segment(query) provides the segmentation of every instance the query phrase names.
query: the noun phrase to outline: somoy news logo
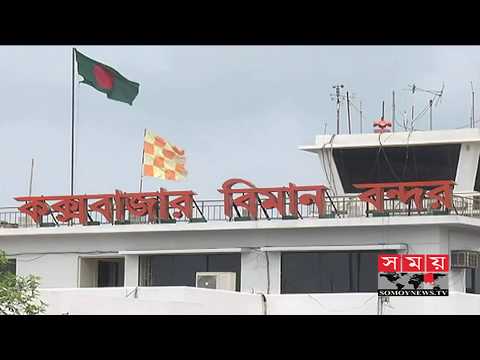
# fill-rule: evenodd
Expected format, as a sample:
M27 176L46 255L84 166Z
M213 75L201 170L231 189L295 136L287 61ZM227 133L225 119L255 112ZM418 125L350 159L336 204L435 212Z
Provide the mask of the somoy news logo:
M382 254L378 256L378 296L448 296L448 280L449 256L444 254L430 255L432 254Z

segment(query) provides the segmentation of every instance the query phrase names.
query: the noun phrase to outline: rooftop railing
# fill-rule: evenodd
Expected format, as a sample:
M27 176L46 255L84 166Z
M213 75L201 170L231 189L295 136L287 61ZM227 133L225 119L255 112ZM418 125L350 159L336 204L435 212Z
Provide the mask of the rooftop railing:
M316 204L308 205L298 204L298 214L282 218L277 209L265 209L258 205L257 220L275 220L279 221L291 219L324 218L336 218L340 219L348 218L399 216L449 215L456 215L472 217L480 217L480 198L453 195L453 209L446 209L442 207L438 209L432 209L433 199L423 199L423 210L417 210L412 203L405 204L396 199L385 199L385 210L380 212L364 201L359 200L357 196L336 196L326 199L325 213L319 214ZM235 209L233 219L227 218L224 213L224 200L197 200L193 212L192 220L179 219L173 220L173 209L170 208L171 222L181 222L244 221L256 221L249 217L245 209L241 208ZM78 219L67 223L57 222L55 212L43 217L41 223L37 224L29 217L21 213L16 207L2 207L0 211L0 228L15 228L48 227L80 225ZM89 220L88 225L100 225L111 224L102 214L89 210L88 215ZM149 223L147 216L135 217L126 210L126 217L122 225L135 224L145 224ZM117 222L111 225L119 225ZM285 207L288 209L288 202Z

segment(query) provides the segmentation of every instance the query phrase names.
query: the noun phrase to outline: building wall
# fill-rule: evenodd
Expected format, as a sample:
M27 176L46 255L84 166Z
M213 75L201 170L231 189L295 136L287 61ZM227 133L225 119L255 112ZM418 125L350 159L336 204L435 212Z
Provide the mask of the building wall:
M264 315L306 315L310 314L329 315L362 315L437 314L480 314L480 295L460 293L452 293L447 297L391 297L389 303L384 305L380 313L377 294L367 293L345 294L330 294L266 295L266 304L261 295L216 290L181 287L171 287L135 288L64 289L41 289L41 299L48 303L46 314L67 314L71 315L86 314L220 314Z
M475 231L462 229L448 228L443 228L442 235L441 252L446 253L452 250L471 250L480 251L480 234ZM449 275L449 287L451 291L466 292L465 273L465 269L451 269Z
M41 276L41 288L71 287L79 287L79 257L105 257L118 256L117 252L126 250L141 251L192 249L242 248L241 266L241 291L276 294L280 293L281 275L281 252L269 252L270 274L270 290L268 288L266 255L257 248L272 246L323 246L389 244L407 244L409 253L446 253L452 249L480 249L480 239L475 229L480 220L460 217L436 217L431 221L425 217L404 217L400 220L409 224L397 225L398 218L374 218L319 220L288 220L282 221L237 223L227 226L250 227L242 229L183 231L144 231L151 229L178 229L181 224L165 225L128 225L122 228L122 232L112 232L112 226L101 226L96 229L89 228L77 233L57 233L52 230L49 234L33 235L18 235L14 230L10 230L12 235L3 235L0 231L0 249L17 258L17 272L21 275L33 274ZM125 255L125 286L138 286L138 255ZM465 274L463 270L452 270L449 277L451 291L465 291ZM311 227L300 227L310 223L316 225ZM467 221L466 226L457 220ZM189 229L196 224L186 224ZM272 228L261 228L266 224Z
M325 246L340 245L407 244L409 253L442 253L453 247L465 247L480 248L480 241L474 232L460 228L452 230L445 226L416 224L400 226L369 226L261 229L166 232L131 232L96 234L69 234L26 236L0 236L0 248L12 255L18 254L17 270L20 275L33 274L41 276L41 287L46 288L79 286L78 272L80 256L113 256L117 251L134 250L138 251L213 248L242 248L242 292L267 292L266 258L264 253L251 249L268 246ZM270 294L280 293L280 260L281 256L280 252L269 252L270 270ZM138 286L138 255L127 255L125 265L126 273L125 282L126 286ZM55 252L56 254L43 255L47 252Z
M458 164L457 169L455 192L472 192L474 189L476 175L478 163L478 161L480 154L480 144L476 143L467 143L461 145L461 150Z
M241 291L250 293L261 292L266 294L271 293L276 294L280 293L281 283L281 252L268 252L269 262L269 279L267 276L267 253L245 249L242 253L242 258L241 263L242 269L241 273L242 283ZM270 287L267 285L270 280Z

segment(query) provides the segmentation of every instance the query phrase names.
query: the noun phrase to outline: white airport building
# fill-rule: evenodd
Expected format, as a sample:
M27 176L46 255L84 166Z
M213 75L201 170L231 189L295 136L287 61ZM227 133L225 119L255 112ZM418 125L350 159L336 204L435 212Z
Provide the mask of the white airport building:
M262 199L258 199L257 212L253 219L245 208L235 208L231 219L226 215L224 195L219 193L219 200L196 200L191 221L150 222L144 217L127 216L123 222L108 221L98 212L88 212L88 224L61 224L55 211L41 217L37 223L16 208L0 208L0 248L6 252L11 262L10 270L20 275L34 274L40 277L42 298L48 303L47 314L377 314L480 314L480 272L477 267L480 248L480 129L462 129L344 135L318 135L314 144L300 147L306 156L317 156L327 180L315 179L311 185L326 185L325 210L321 211L313 204L299 202L298 216L280 216L278 209L261 207ZM377 255L381 253L448 254L459 254L451 259L449 278L449 297L401 297L379 298L377 294ZM386 200L382 213L358 198L360 191L355 184L443 181L454 180L453 209L433 209L427 205L422 211L395 199Z

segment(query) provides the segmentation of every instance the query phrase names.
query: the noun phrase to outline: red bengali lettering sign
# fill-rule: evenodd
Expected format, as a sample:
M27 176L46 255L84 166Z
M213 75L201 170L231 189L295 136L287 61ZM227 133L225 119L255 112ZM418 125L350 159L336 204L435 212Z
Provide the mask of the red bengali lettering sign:
M385 189L382 185L384 184L354 184L353 186L359 189L369 189L359 195L359 199L366 202L371 204L379 211L384 211L384 195Z
M72 197L54 203L51 207L53 211L60 213L57 217L57 220L63 222L68 222L78 217L80 224L87 224L87 212L86 199L81 198L77 198L72 196Z
M288 212L293 216L298 216L298 204L307 205L316 205L320 216L325 213L325 193L327 189L324 185L306 186L298 186L292 183L287 187L256 188L250 181L242 179L231 179L226 181L218 191L224 194L224 208L225 216L230 219L233 217L233 209L241 207L246 209L249 217L252 219L257 219L259 203L264 209L276 209L281 216L286 216L286 203L288 198L289 203ZM233 186L240 184L248 186L248 188L233 189ZM315 194L304 194L299 196L299 192L305 192L308 191L315 191ZM266 197L266 199L261 199L260 195Z
M19 207L19 211L31 217L37 224L41 223L42 217L51 213L58 222L68 222L74 219L78 219L81 224L86 224L88 221L88 200L108 197L110 195L103 194L101 195L85 195L63 196L42 196L16 197L15 200L26 202L23 206Z
M41 223L42 217L51 214L59 222L68 222L77 218L81 224L88 224L89 212L97 212L103 215L108 222L119 221L124 221L127 213L135 217L148 216L148 222L154 222L159 218L158 213L160 208L160 219L165 220L170 219L169 212L170 208L174 210L173 215L176 219L185 218L191 220L193 215L193 191L166 191L162 188L160 192L128 193L116 190L115 194L82 195L66 196L15 197L15 200L26 202L18 210L31 217L37 224Z
M453 193L454 181L448 180L443 181L428 181L406 182L386 183L352 184L356 188L365 191L359 195L359 199L373 205L379 211L384 211L384 199L396 199L405 204L409 204L412 199L417 211L424 210L423 203L424 198L433 199L432 208L437 209L443 205L446 209L453 209Z
M33 219L36 224L40 223L43 216L50 214L50 209L48 205L45 201L40 198L35 198L30 200L21 200L24 201L28 201L24 205L18 208L20 212L25 214ZM20 198L15 198L18 199Z
M104 216L109 222L125 220L126 212L135 217L148 216L148 221L153 222L170 219L170 209L174 209L172 216L176 219L184 218L191 219L193 215L193 191L168 191L162 188L159 192L127 193L117 190L112 194L61 196L17 197L16 200L26 202L18 209L23 213L31 217L36 223L40 223L44 215L56 214L55 220L62 222L67 222L77 218L82 225L88 222L89 212L97 212ZM325 197L327 189L324 185L300 186L290 183L288 187L257 188L250 181L234 178L226 181L218 191L224 194L224 208L225 214L230 220L233 216L233 209L238 212L238 207L246 209L249 218L257 219L259 205L266 209L276 209L282 217L288 214L297 217L299 213L298 205L315 205L320 217L324 215L326 207ZM353 184L355 188L365 190L358 196L361 200L373 205L378 211L384 211L384 199L398 199L401 203L409 204L413 200L416 210L423 210L423 199L432 199L432 209L443 207L447 209L453 208L453 181L422 181L420 182L409 182L366 184ZM246 186L242 188L233 188L238 184Z
M89 208L91 211L98 212L103 215L108 222L113 222L113 214L114 210L113 201L114 195L106 195L99 200L89 205Z
M297 186L290 183L290 187L292 188L296 198L297 192L315 191L315 195L311 194L304 194L298 197L298 202L303 205L309 205L316 204L319 216L323 216L325 213L325 194L327 189L324 185L304 186Z
M246 209L250 218L256 221L257 217L257 201L258 189L250 182L246 180L234 178L224 182L221 189L218 189L219 192L224 194L224 215L230 219L233 217L233 207L241 207ZM233 185L242 184L247 186L249 188L237 189L233 189ZM235 198L234 199L233 194L242 194Z
M437 186L435 188L426 192L426 197L429 198L436 200L432 205L432 209L437 209L443 206L448 209L453 209L453 193L454 181L439 181L433 183Z
M135 217L139 217L148 216L148 222L154 222L158 219L156 207L158 201L157 197L158 195L157 191L153 193L123 193L122 196L125 202L125 207L129 214Z
M423 189L417 188L408 189L408 187L402 184L397 187L399 188L387 190L386 194L387 198L392 199L398 198L402 203L407 204L413 199L416 209L423 210L422 198L423 196Z
M168 208L174 209L173 216L176 219L181 219L183 216L187 219L192 219L193 215L193 196L197 194L190 190L184 191L171 191L169 192L162 188L160 190L160 198L166 200L161 200L160 203L165 205L160 207L160 218L163 220L168 220L169 218ZM170 200L169 197L174 197L174 199Z

